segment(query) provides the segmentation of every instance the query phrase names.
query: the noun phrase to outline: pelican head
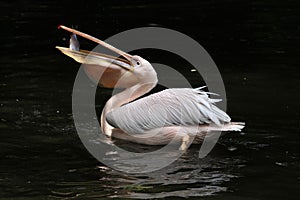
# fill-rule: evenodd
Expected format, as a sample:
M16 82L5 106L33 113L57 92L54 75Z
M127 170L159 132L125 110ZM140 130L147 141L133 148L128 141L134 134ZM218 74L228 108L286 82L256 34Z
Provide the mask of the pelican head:
M151 64L145 59L139 56L135 55L133 56L132 56L130 61L133 67L133 70L132 70L134 74L140 81L140 83L151 83L156 84L158 80L156 72Z

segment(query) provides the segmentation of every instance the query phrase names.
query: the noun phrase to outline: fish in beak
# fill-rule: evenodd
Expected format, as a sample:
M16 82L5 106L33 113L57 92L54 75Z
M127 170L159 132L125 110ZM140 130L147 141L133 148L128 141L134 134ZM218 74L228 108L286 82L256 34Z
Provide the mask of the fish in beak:
M71 28L62 25L58 27L68 31L72 33L70 41L70 48L56 46L62 53L72 58L76 61L82 64L87 74L92 80L96 82L101 86L109 88L112 88L116 86L119 88L126 88L131 86L137 83L138 81L133 72L134 69L131 61L133 56L121 50L116 48L109 44L101 40L89 35ZM90 51L82 50L78 49L80 45L77 39L77 35L97 43L102 46L118 54L124 58L120 58L108 55Z
M79 51L80 47L80 44L77 38L76 34L73 33L70 38L70 43L69 47L70 49L75 51Z

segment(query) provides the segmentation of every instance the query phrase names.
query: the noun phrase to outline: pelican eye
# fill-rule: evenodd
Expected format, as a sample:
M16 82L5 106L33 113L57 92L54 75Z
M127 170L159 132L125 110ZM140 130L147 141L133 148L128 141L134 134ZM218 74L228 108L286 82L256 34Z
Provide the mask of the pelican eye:
M138 60L136 63L139 67L140 63Z

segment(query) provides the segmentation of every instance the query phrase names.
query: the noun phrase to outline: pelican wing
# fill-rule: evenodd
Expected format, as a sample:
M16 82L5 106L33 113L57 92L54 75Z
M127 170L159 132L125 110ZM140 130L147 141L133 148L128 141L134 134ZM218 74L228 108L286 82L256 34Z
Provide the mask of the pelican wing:
M106 119L111 125L120 129L128 133L143 133L144 131L162 127L178 125L189 126L189 125L208 124L213 123L217 125L230 122L230 117L223 111L214 105L214 103L220 101L219 99L213 99L209 98L208 93L201 90L201 88L194 89L186 88L180 88L176 89L167 89L135 101L113 110L106 115Z
M94 81L98 83L102 86L109 88L119 87L120 88L126 88L131 86L137 83L138 79L134 75L134 74L124 68L125 67L130 68L130 65L127 60L122 59L107 55L99 53L83 50L76 51L69 48L61 47L55 47L58 49L64 54L72 58L76 61L82 64L88 76Z

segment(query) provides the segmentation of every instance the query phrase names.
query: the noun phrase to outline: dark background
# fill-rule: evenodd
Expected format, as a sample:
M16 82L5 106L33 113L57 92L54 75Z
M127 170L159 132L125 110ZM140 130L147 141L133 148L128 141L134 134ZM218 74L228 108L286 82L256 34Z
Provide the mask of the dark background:
M299 141L300 120L299 115L299 87L300 1L294 0L269 0L245 1L229 0L217 1L213 0L203 1L111 1L7 1L1 2L1 31L0 44L1 52L0 107L1 119L0 124L1 134L0 199L21 197L30 199L53 198L88 198L129 197L147 198L200 197L212 199L298 199L300 178ZM246 122L245 135L231 134L224 136L208 157L198 162L197 147L192 147L185 157L172 168L148 175L125 175L106 168L89 154L82 145L77 135L72 121L71 98L73 84L79 65L56 50L55 46L68 46L69 34L56 28L61 24L72 27L103 39L128 29L149 26L165 27L179 31L198 41L209 53L216 63L222 75L227 92L228 112L234 120ZM192 80L191 85L199 86L197 81L185 66L186 62L164 52L158 53L152 50L145 50L138 53L152 62L160 62L172 66L183 73ZM100 89L101 100L97 103L99 110L109 96L109 89ZM82 49L92 49L96 44L80 39Z

